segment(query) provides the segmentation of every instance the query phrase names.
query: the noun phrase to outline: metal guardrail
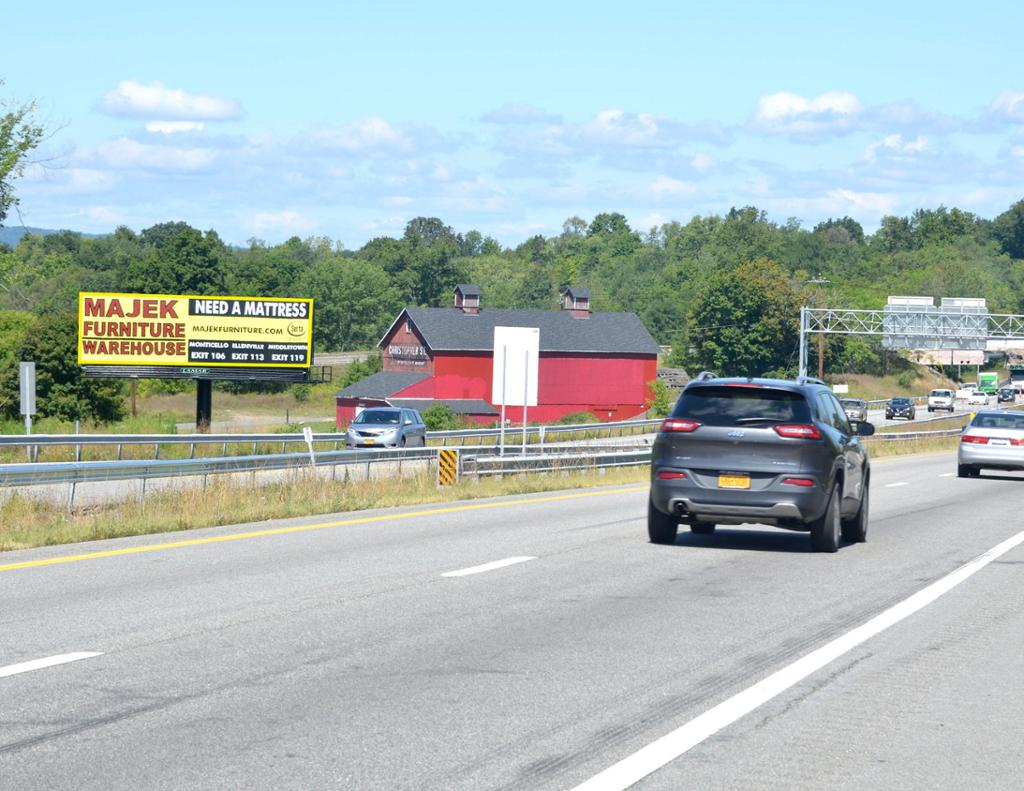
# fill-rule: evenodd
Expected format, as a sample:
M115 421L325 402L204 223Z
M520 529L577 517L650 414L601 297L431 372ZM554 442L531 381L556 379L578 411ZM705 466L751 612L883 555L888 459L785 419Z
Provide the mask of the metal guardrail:
M76 446L175 445L215 445L250 444L255 446L262 444L306 444L304 434L264 433L226 433L220 434L36 434L0 435L0 447ZM628 431L660 425L661 418L607 423L527 426L526 431L527 438L537 438L542 445L549 437L593 433L599 436L625 436ZM495 428L427 431L427 441L437 441L444 447L452 440L499 438L502 430ZM312 442L344 444L347 434L341 432L312 433ZM507 444L515 446L523 435L522 427L508 427L504 432Z
M645 465L650 463L651 453L650 448L634 449L603 449L599 452L593 452L589 447L586 453L555 453L521 456L505 456L469 457L463 460L462 475L480 477L511 474L571 471Z

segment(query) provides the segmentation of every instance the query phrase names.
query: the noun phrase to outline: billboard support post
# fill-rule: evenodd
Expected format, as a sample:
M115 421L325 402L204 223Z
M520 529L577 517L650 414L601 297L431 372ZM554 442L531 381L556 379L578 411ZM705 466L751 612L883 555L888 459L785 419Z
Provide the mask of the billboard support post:
M527 428L527 417L529 397L529 350L524 350L524 387L523 406L522 429L522 455L526 456Z
M504 456L504 435L506 415L507 371L507 346L502 346L502 391L499 442L499 455Z
M197 386L196 427L198 433L209 433L212 416L212 380L206 379L196 379Z

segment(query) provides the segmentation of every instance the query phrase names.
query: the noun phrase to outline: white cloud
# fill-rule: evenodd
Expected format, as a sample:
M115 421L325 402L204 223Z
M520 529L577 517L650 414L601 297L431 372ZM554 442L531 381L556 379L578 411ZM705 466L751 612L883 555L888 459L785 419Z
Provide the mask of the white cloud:
M849 210L863 211L872 214L878 215L891 213L897 203L897 198L893 195L871 192L859 192L847 189L835 189L827 192L827 198L837 206L844 206Z
M320 130L312 134L315 142L331 148L338 148L353 152L361 152L376 149L389 149L412 150L412 141L397 128L379 116L370 118L358 120L336 129Z
M206 169L214 162L217 156L215 152L209 149L197 147L190 148L147 144L127 138L120 138L97 147L95 154L101 161L112 168L166 171L194 171Z
M656 199L661 199L683 195L689 195L696 192L696 188L693 184L665 176L659 176L650 186L650 191Z
M641 146L648 145L657 140L659 132L658 122L655 116L649 113L626 113L618 108L599 112L591 121L583 125L581 132L585 137L616 145Z
M168 135L181 133L198 132L204 130L204 125L202 122L190 121L153 121L146 123L145 128L148 132L156 134L164 134Z
M993 102L991 106L991 111L995 114L1002 117L1007 120L1018 122L1024 122L1024 92L1018 92L1006 91L999 95Z
M757 130L771 134L783 134L795 136L812 137L849 130L854 120L863 110L860 100L852 93L833 91L811 98L788 92L782 92L760 97L753 124Z
M90 220L96 223L114 226L125 224L127 223L127 218L125 214L119 210L108 206L93 206L85 209L83 213Z
M654 228L658 228L670 221L659 212L653 212L639 218L634 218L629 221L630 228L644 232Z
M394 195L383 198L382 203L386 206L395 208L409 205L409 204L413 203L413 198L405 195Z
M1011 148L1011 152L1012 156L1019 158L1024 158L1024 146L1015 146Z
M100 106L102 110L110 115L176 121L232 120L241 117L243 111L241 105L233 100L217 96L189 94L179 89L169 89L159 82L144 84L127 79L104 96Z
M268 231L288 233L297 233L308 232L317 226L317 222L296 212L288 210L274 212L257 212L248 220L248 226L259 233Z
M919 136L912 141L904 141L902 134L889 134L884 138L867 146L864 153L864 158L869 161L876 161L880 154L899 159L908 159L926 150L929 142L925 136Z
M691 160L690 165L696 172L703 173L709 171L715 164L715 160L709 155L698 153Z

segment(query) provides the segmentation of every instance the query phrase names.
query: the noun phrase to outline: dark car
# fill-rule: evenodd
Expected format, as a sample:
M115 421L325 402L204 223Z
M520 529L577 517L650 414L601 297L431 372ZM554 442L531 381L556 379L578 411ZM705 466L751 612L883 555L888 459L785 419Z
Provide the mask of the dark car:
M896 397L889 400L886 405L885 412L885 419L904 418L912 421L916 415L916 408L910 398Z
M1012 387L1003 387L998 390L997 397L997 403L1014 403L1016 399L1016 390Z
M365 409L357 415L349 425L345 441L347 446L369 446L388 447L425 446L425 437L426 429L418 410L390 407L373 407Z
M864 421L851 424L834 394L819 380L724 379L705 373L687 385L653 443L648 521L649 540L657 544L673 544L681 522L695 533L712 533L719 524L762 523L795 530L810 531L812 545L819 551L835 552L841 539L852 542L865 541L868 521L870 468L868 456L858 437L874 434L874 426Z

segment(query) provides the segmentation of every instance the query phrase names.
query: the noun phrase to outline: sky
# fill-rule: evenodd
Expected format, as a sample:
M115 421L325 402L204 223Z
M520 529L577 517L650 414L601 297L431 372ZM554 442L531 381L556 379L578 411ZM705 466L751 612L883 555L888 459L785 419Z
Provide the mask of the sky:
M1018 2L777 2L514 2L312 2L73 2L50 0L44 14L26 2L5 7L0 42L0 103L34 102L49 135L16 188L21 207L5 223L103 233L123 224L137 231L156 223L181 220L238 245L255 238L274 244L295 235L327 237L355 250L374 236L398 235L413 216L435 216L462 232L474 229L507 245L560 232L566 218L619 210L638 231L753 204L781 224L795 217L806 228L830 217L852 216L872 231L883 216L946 205L993 218L1024 197L1024 61L1018 42L1024 7Z

